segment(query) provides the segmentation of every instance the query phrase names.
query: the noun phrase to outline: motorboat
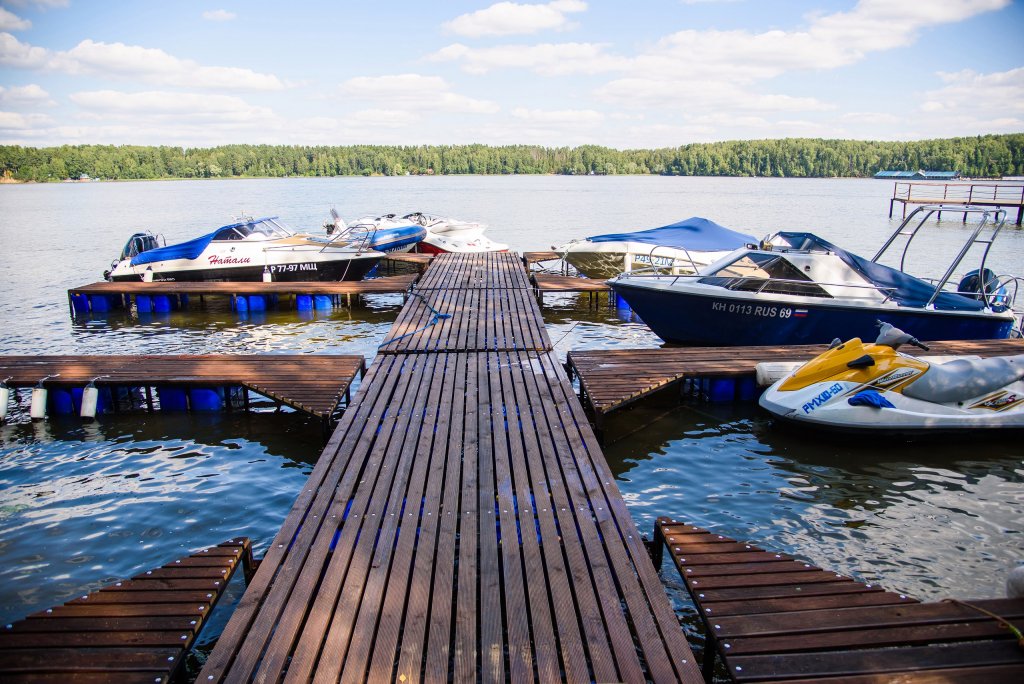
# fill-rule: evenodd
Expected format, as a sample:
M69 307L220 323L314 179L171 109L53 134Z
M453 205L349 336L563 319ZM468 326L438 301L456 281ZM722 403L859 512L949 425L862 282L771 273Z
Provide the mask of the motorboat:
M324 224L328 235L345 234L350 239L363 242L372 250L385 253L409 252L427 236L426 229L417 223L393 214L387 214L375 217L369 216L358 218L346 224L332 207L331 213L332 219Z
M133 234L104 276L111 281L330 281L362 279L385 255L367 247L363 235L346 233L328 238L296 233L274 217L254 219L246 217L194 239L178 244L166 245L162 238L150 232Z
M882 323L880 332L874 344L855 338L843 343L836 339L829 349L776 382L761 395L759 404L776 418L796 424L864 434L887 433L912 434L961 431L982 428L1024 428L1024 354L989 358L961 357L940 364L897 351L902 345L911 345L927 351L929 346L888 323Z
M552 249L587 278L608 279L620 273L641 270L677 275L695 273L699 268L709 265L733 250L758 241L754 237L731 230L705 218L693 217L668 225L634 232L604 234L573 241Z
M751 345L828 343L835 335L845 339L869 335L879 317L897 326L914 330L920 339L935 340L1007 338L1019 325L1012 305L1022 279L1011 275L997 276L986 266L989 250L1005 222L1005 211L978 207L955 207L956 213L973 214L980 218L941 279L926 281L903 271L908 249L927 221L942 211L954 211L950 206L926 205L912 211L870 261L808 232L779 232L757 245L741 247L692 276L672 276L634 272L621 274L607 282L660 338L673 343L715 345ZM979 267L957 279L953 277L973 245L982 248ZM898 269L879 262L900 238L904 241Z
M487 227L482 223L437 216L420 212L415 212L402 217L426 228L426 235L421 242L416 245L415 250L421 253L433 254L444 253L475 253L508 251L508 245L492 241L483 234Z

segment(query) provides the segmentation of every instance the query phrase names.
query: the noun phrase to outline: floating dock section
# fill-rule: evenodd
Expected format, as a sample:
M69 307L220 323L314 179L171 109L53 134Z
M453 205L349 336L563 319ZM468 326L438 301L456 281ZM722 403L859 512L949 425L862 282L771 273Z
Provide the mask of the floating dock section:
M827 345L776 345L740 347L686 347L572 351L568 353L566 368L578 378L581 399L598 424L605 415L657 392L690 380L702 380L702 390L714 400L731 400L736 397L752 400L756 397L754 378L757 365L763 362L806 361L827 350ZM968 340L928 342L930 355L974 355L983 356L1024 354L1024 340Z
M1024 649L1004 623L1024 626L1024 599L949 600L937 603L923 603L911 597L825 570L783 553L773 552L683 523L661 517L655 527L656 551L667 547L704 624L706 640L703 668L707 681L711 681L717 654L733 682L800 682L823 679L834 682L1018 683L1024 680Z
M146 282L99 282L68 289L68 300L72 313L80 314L109 312L113 310L134 308L139 313L168 313L172 311L187 308L193 298L203 299L208 296L230 297L234 309L240 311L260 311L277 306L282 299L292 302L294 307L299 310L330 308L341 304L342 297L350 307L352 297L373 294L406 293L418 277L415 273L354 281L324 282L184 282L168 281Z
M395 324L200 675L198 681L487 681L685 681L702 681L681 627L570 385L553 353L523 267L514 254L440 255L432 263Z
M137 356L0 356L0 378L8 388L40 388L48 391L44 401L48 414L80 415L83 391L90 382L100 391L97 412L125 410L130 408L203 411L247 408L249 391L327 421L333 416L342 400L348 400L352 383L365 371L365 359L358 355L200 355L194 356L141 355Z
M0 628L0 681L9 682L167 683L181 672L183 659L238 568L243 567L247 577L253 564L249 539L240 538L212 547L88 594L63 605L46 610Z

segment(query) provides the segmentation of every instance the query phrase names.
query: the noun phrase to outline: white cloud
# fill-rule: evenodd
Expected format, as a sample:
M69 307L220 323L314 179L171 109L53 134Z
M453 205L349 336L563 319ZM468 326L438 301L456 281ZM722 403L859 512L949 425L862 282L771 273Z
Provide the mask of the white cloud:
M30 132L38 128L52 125L53 119L47 115L37 114L26 114L0 111L0 134L9 131Z
M545 4L520 4L512 2L499 2L481 10L461 15L443 24L443 28L455 34L471 37L479 37L491 35L515 35L530 34L545 30L567 30L575 27L565 15L585 11L588 5L580 0L556 0Z
M238 97L225 95L156 91L129 93L111 90L74 92L68 98L91 116L104 118L113 117L125 117L134 120L172 118L178 120L183 118L191 121L215 119L222 122L255 122L272 120L274 115L270 109L251 105Z
M477 99L451 92L449 84L441 77L412 74L401 74L372 77L358 77L350 79L341 84L340 90L343 95L350 98L380 102L390 105L392 109L399 108L416 110L445 111L466 113L487 114L496 113L500 107L492 101Z
M219 10L205 11L201 15L203 19L210 21L229 21L237 18L237 14L221 9L217 9Z
M570 43L526 45L508 45L486 48L471 48L463 44L455 43L427 56L428 61L460 61L464 71L474 74L484 74L498 68L523 68L548 76L579 74L596 74L625 68L630 64L629 60L606 53L607 44L585 43Z
M152 85L225 90L267 91L283 90L286 86L277 76L236 67L204 66L190 60L178 58L159 49L115 43L96 42L88 38L66 52L56 52L22 43L9 33L0 33L0 64L21 68L53 70L73 74L97 74L135 80Z
M237 67L203 66L191 60L177 58L159 49L115 43L97 42L87 39L66 53L66 57L79 68L85 71L135 78L150 84L197 88L268 91L285 89L285 85L275 76Z
M4 31L21 30L29 29L32 25L31 21L23 19L4 8L0 6L0 30Z
M388 128L401 128L415 123L422 118L414 112L404 110L386 109L366 109L354 112L345 119L349 122L365 126Z
M1009 71L983 74L968 70L951 73L940 72L938 75L945 84L942 88L926 93L926 100L921 107L936 110L982 111L987 109L996 112L1024 114L1024 66Z
M30 84L25 86L14 86L7 88L0 86L0 103L20 105L35 105L52 106L56 104L45 90L37 84Z
M589 126L601 123L605 118L603 114L595 110L549 110L529 109L520 107L511 111L512 116L518 119L539 123L572 126Z
M45 48L35 47L20 41L14 36L3 31L0 35L0 65L30 69L38 69L46 67L52 57L52 53Z

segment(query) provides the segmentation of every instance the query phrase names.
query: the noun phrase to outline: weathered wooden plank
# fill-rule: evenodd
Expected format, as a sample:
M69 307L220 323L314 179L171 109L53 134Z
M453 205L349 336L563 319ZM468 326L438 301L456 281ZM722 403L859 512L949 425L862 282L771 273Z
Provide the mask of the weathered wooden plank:
M68 681L137 681L141 673L146 673L149 681L166 681L173 675L235 570L250 558L249 540L241 538L163 566L167 573L187 575L193 572L192 562L201 561L205 570L222 570L223 574L200 579L144 579L119 582L63 605L37 613L0 629L0 681L45 681L64 678ZM154 584L162 586L157 592L148 588ZM200 583L205 587L196 592L195 583Z
M619 496L605 465L588 475L604 459L580 414L571 408L574 397L554 359L530 350L551 346L520 262L507 256L445 255L435 259L390 332L385 345L285 525L288 551L268 555L270 574L259 573L201 676L215 681L286 680L518 681L697 680L689 649L625 508L608 503ZM341 504L348 510L345 524L320 522ZM435 310L453 315L428 327Z

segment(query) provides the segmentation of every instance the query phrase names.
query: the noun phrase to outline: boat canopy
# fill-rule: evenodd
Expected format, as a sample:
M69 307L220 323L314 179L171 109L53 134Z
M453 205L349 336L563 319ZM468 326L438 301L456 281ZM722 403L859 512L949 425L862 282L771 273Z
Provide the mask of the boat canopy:
M879 288L889 293L892 300L901 306L924 307L935 292L935 285L905 273L897 269L874 262L849 252L811 233L801 232L781 232L776 235L794 249L812 251L818 250L833 253L851 268ZM945 310L977 311L984 309L984 303L975 299L952 292L942 292L935 298L934 305L936 309Z
M185 242L145 251L133 257L130 265L135 266L162 261L181 259L196 259L214 239L221 240L240 240L255 232L265 234L272 237L280 228L273 221L274 217L254 219L223 226L208 234Z
M590 242L609 242L630 241L694 251L730 251L758 241L752 236L733 231L705 218L693 217L669 225L630 233L617 233L594 236L587 238Z

